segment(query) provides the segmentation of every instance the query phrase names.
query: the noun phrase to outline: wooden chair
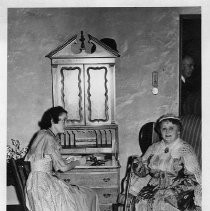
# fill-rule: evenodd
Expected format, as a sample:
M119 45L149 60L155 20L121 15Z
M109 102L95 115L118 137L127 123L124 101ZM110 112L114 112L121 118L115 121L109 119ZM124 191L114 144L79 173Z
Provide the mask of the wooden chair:
M122 179L121 184L121 190L119 195L118 196L117 203L113 205L113 211L134 211L135 209L135 204L133 200L134 199L129 193L129 191L131 183L131 177L133 173L134 159L137 157L135 156L130 156L128 159L126 170L126 174L124 178Z
M155 122L149 122L145 124L144 124L141 128L139 132L139 144L142 154L144 154L147 150L149 146L153 143L157 141L159 141L159 137L157 133L156 133L154 129L155 125Z
M25 187L28 176L30 172L30 162L27 162L22 159L14 160L16 159L11 159L11 163L12 171L15 182L15 187L17 195L21 205L22 205L24 211L28 211L27 207L26 206L25 191Z
M118 197L117 204L114 205L113 210L114 211L135 211L135 204L130 194L129 193L131 183L131 179L133 172L134 162L134 158L135 160L136 156L130 156L128 159L127 164L125 177L122 179L121 184L121 189L120 193ZM153 140L158 138L158 136L154 130L154 122L149 122L147 123L141 127L139 134L139 144L143 155L145 153L147 149L153 142Z

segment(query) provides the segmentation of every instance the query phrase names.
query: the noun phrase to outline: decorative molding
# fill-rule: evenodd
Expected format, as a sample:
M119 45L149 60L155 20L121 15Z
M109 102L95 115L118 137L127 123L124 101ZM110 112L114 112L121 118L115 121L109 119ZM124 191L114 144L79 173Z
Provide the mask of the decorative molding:
M111 125L107 125L93 126L67 126L65 129L66 132L64 134L60 134L59 136L61 141L62 148L65 149L72 149L76 148L77 149L82 147L83 148L93 148L91 147L103 148L105 147L110 149L111 150L115 148L117 143L116 142L116 141L118 137L118 126L115 124Z
M63 105L65 109L65 102L64 97L65 99L64 88L65 84L64 83L64 70L77 70L77 68L79 72L78 77L78 83L79 95L78 93L79 101L78 105L79 111L79 113L80 119L73 119L69 120L68 118L67 123L70 122L74 123L75 122L79 122L79 123L83 120L82 109L82 94L81 81L82 83L81 78L81 72L82 72L80 67L62 67L60 71L61 73L61 79L62 77L61 82L62 86L61 89L61 100L63 104Z
M108 94L107 81L108 83L107 76L107 67L103 66L101 67L88 67L87 69L88 81L87 79L88 85L87 94L89 95L87 96L88 102L88 108L89 112L88 119L90 122L107 122L109 120L108 109L109 109L108 104ZM105 115L105 119L92 119L91 101L91 95L90 90L91 86L90 81L90 72L91 68L93 70L98 70L105 69L104 80L105 94L104 92L105 100L105 109L104 111Z
M96 45L99 45L114 56L116 57L120 57L119 52L106 45L106 44L102 42L96 38L89 34L83 33L83 31L81 31L81 35L79 35L75 34L74 36L70 38L46 55L45 57L47 57L53 60L57 58L57 59L64 58L63 56L57 56L56 58L55 54L56 54L63 49L69 45L72 44L72 46L71 47L76 44L80 43L80 47L77 49L81 49L77 52L77 54L84 50L88 53L90 54L95 52L96 48ZM82 37L82 35L85 39L84 41ZM66 56L67 59L69 56Z
M52 68L57 68L58 66L58 64L52 64L52 66L51 64Z
M102 42L98 40L98 39L94 37L89 34L88 35L90 40L92 40L101 46L108 51L111 52L114 56L119 57L121 56L119 54L118 51L116 51Z
M115 65L115 63L109 63L109 67L114 67Z
M90 54L94 53L96 49L96 45L90 41L90 37L85 33L82 30L81 33L80 38L78 35L76 38L75 42L72 44L71 49L73 53L78 54L82 52L83 51L84 51L89 54Z
M113 63L115 62L115 58L108 57L104 57L100 59L100 60L99 62L98 57L76 57L72 58L66 57L67 58L64 57L60 58L55 58L52 60L52 64L62 65L83 64L99 64L100 61L100 64L106 64Z
M67 40L62 44L60 45L55 49L46 55L45 57L52 58L53 55L60 51L68 45L74 40L76 39L77 35L74 35L74 36Z

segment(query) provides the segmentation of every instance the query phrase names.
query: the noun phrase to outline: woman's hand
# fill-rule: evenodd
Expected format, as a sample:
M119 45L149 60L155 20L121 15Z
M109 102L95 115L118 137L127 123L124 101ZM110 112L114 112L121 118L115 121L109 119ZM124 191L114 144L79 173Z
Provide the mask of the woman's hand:
M80 166L84 166L86 163L86 157L84 156L82 157L78 160L80 164Z
M133 169L134 173L138 175L140 177L145 177L149 172L147 168L143 162L142 163L142 159L143 158L139 157L134 161L137 162L133 164Z
M142 162L142 157L141 156L139 157L135 157L133 163L138 163Z
M76 167L77 166L81 165L80 164L79 160L75 160L77 161L72 161L67 164L68 166L68 170L70 170Z
M65 159L67 163L69 163L73 161L75 161L75 157L71 156L70 156Z
M136 169L141 167L142 165L142 158L141 157L137 157L133 159L133 168L136 172Z
M74 161L75 165L76 166L80 165L83 166L86 164L86 157L85 156L77 157L77 158L73 156L70 156L66 158L66 162L69 163L73 163Z
M174 172L178 173L183 167L183 164L184 162L182 158L177 159L179 158L174 158L173 161L173 168Z

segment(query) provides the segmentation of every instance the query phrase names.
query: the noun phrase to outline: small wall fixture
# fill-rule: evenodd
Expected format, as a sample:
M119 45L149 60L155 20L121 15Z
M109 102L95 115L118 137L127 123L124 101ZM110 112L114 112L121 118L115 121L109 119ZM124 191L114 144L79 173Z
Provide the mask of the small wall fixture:
M159 94L158 93L158 72L157 71L153 71L152 74L152 93L155 95Z

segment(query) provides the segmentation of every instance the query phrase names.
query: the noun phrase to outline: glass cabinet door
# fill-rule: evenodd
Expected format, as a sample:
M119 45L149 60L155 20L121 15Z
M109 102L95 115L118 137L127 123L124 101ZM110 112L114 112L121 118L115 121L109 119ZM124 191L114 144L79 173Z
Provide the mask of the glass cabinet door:
M89 65L85 64L80 64L78 65L59 65L53 75L53 88L54 105L61 105L68 111L68 115L67 126L78 125L97 125L108 124L112 123L113 115L114 101L113 80L113 68L108 64L93 64Z
M105 64L98 64L96 65L85 65L85 108L86 124L91 125L98 124L111 123L111 94L110 89L111 77L109 67L109 65Z
M57 88L55 89L57 93L56 96L54 93L55 100L57 105L61 105L62 106L67 110L68 114L67 126L68 125L84 125L85 123L84 108L84 74L83 65L70 65L66 66L64 65L60 65L57 70L57 74L55 75L56 79L55 78Z

